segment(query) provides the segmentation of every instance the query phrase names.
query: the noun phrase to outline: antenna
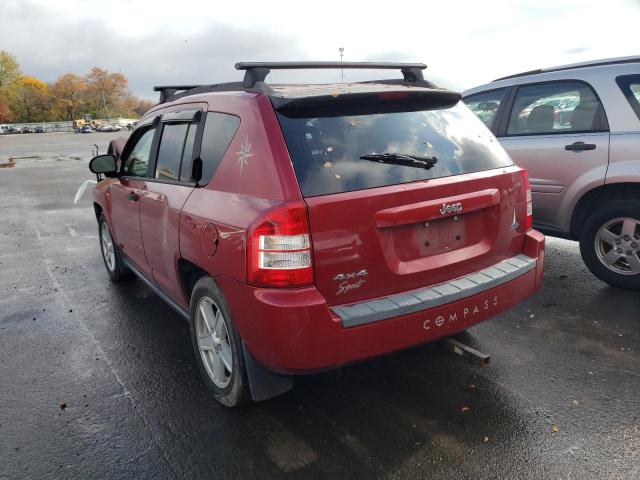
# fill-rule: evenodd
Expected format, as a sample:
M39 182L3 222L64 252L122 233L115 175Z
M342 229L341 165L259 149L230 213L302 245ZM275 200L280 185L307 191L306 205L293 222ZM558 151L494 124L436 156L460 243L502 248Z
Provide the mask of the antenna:
M342 65L343 63L344 47L339 47L340 57L340 61ZM344 83L344 69L345 68L341 67L341 83Z

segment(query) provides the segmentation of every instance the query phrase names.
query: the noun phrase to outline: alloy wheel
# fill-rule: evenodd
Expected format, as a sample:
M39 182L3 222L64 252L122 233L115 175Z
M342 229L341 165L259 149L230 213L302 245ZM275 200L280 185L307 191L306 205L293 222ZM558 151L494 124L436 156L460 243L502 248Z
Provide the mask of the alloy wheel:
M102 224L100 237L101 243L101 247L105 262L109 271L114 271L116 263L114 247L114 244L107 225L105 221Z
M217 387L222 389L227 387L230 383L233 371L233 357L230 338L226 322L220 309L211 298L204 296L199 300L196 312L196 332L198 348L205 368L210 378Z
M601 226L596 235L595 242L595 248L597 256L601 263L610 270L618 274L625 275L635 275L640 274L640 221L636 219L625 217L610 220Z

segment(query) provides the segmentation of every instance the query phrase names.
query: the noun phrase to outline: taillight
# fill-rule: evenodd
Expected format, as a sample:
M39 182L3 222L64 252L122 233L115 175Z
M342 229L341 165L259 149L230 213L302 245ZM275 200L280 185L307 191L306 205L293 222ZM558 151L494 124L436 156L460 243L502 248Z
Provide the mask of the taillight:
M533 226L533 217L532 196L530 183L528 171L526 169L522 171L523 179L524 186L526 194L526 211L525 230L530 230Z
M313 280L313 272L310 234L306 206L301 202L295 202L268 213L249 229L248 238L248 270L247 274L249 283L262 286L297 286L311 284Z

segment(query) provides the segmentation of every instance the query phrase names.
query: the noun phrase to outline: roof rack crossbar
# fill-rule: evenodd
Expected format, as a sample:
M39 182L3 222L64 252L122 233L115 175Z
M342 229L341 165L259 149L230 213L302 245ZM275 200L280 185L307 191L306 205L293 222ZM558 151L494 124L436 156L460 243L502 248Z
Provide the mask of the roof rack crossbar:
M251 89L255 87L258 82L263 82L271 70L282 69L390 69L399 70L402 72L405 82L414 83L424 80L423 71L427 66L422 63L403 63L381 62L240 62L235 65L236 70L245 70L245 76L243 82L244 88Z
M200 87L203 85L177 85L175 86L154 86L152 91L160 92L160 96L159 103L164 103L170 97L179 91L184 91Z

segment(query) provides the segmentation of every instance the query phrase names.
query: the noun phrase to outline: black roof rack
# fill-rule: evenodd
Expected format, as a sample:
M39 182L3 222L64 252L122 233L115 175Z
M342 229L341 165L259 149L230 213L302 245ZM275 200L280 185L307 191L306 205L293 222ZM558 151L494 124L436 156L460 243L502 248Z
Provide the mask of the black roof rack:
M257 86L258 82L263 82L271 70L282 69L388 69L401 70L406 82L416 83L424 80L422 71L428 67L422 63L403 63L381 62L308 62L242 62L236 63L235 68L238 70L245 70L243 85L245 89L253 89Z
M202 86L200 85L179 85L175 86L154 86L153 91L160 92L160 96L159 103L164 103L171 96L175 94L180 91L184 91L193 89Z
M538 74L569 70L598 66L614 65L618 64L635 63L640 63L640 56L633 57L623 57L612 59L607 59L573 64L555 67L537 69L510 75L498 78L492 81L493 82L509 79Z
M235 82L206 85L179 85L157 86L153 87L154 91L160 92L159 104L166 103L170 98L174 100L183 96L216 91L257 91L269 94L273 93L272 89L263 82L271 70L282 69L387 69L401 70L404 80L378 80L359 83L372 83L405 84L409 83L418 86L431 88L435 86L424 79L422 71L428 67L422 63L361 62L240 62L235 65L236 70L245 70L244 82Z
M229 82L225 83L215 84L170 86L154 86L152 90L160 92L159 104L167 102L170 98L173 100L180 98L184 96L210 92L223 91L243 91L244 89L241 82Z

